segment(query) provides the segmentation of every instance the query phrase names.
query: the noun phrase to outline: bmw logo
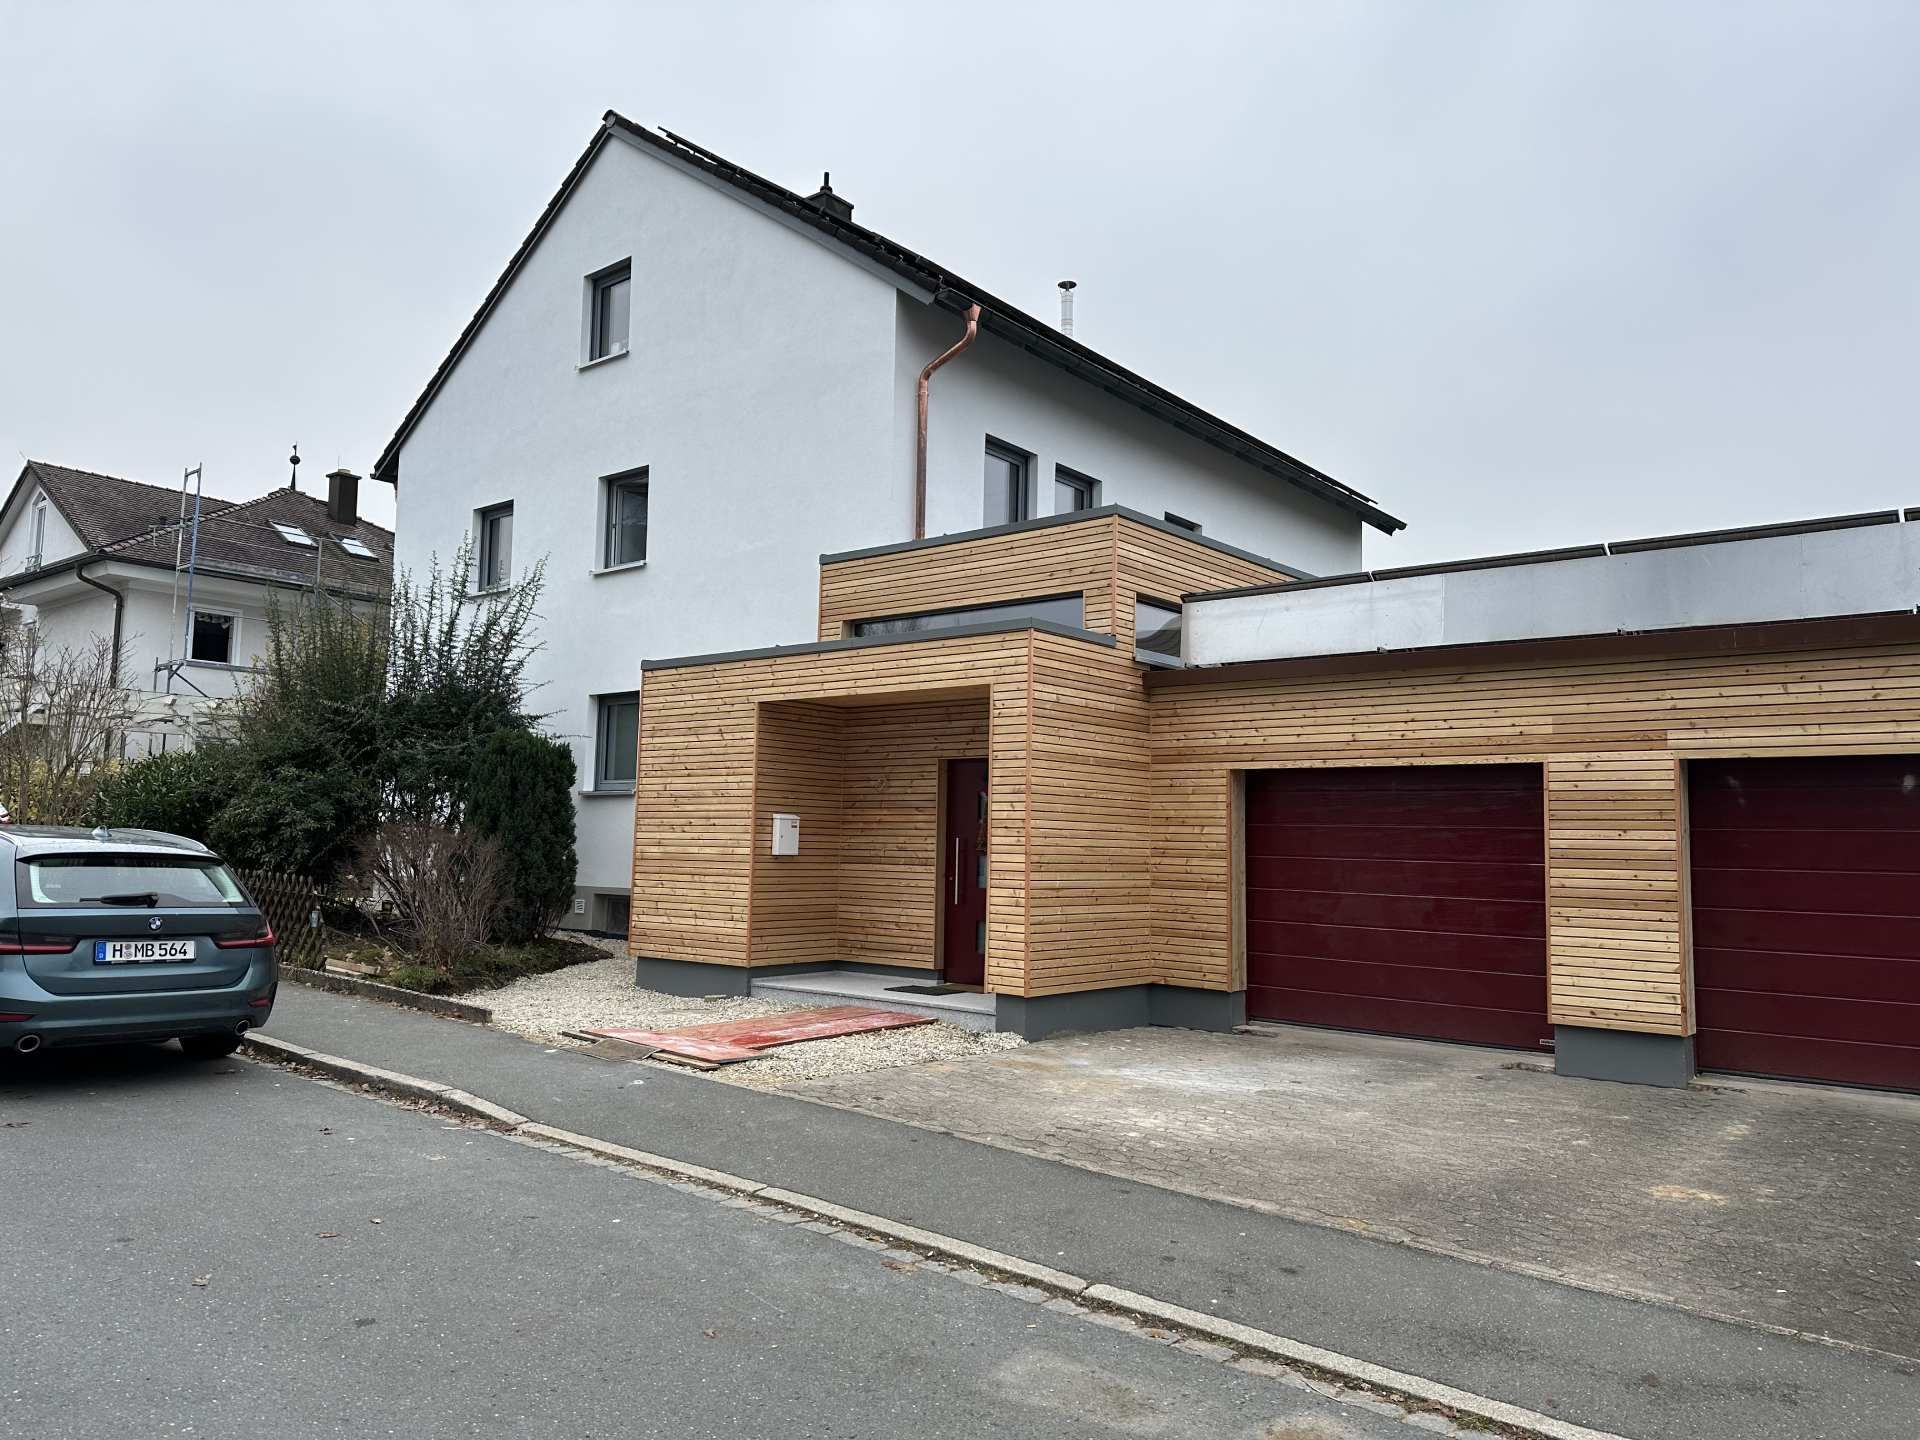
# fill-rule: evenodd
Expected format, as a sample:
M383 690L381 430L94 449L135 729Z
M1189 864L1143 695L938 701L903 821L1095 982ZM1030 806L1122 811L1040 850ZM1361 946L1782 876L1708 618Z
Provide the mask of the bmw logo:
M148 926L151 931L158 931L162 926L162 918L158 916L149 917Z

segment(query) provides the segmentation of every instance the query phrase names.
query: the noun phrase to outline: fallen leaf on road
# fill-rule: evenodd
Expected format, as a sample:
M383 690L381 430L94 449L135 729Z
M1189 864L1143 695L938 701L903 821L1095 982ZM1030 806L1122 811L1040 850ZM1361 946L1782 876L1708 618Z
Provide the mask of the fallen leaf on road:
M209 1284L212 1277L211 1272L209 1274L193 1278L191 1282L192 1286L202 1288L206 1288Z
M702 1333L705 1338L713 1339L718 1337L719 1332L715 1329L705 1329Z
M376 1225L379 1225L383 1223L382 1219L378 1217L370 1217L369 1223Z
M881 1262L885 1267L895 1271L907 1272L915 1268L913 1263L887 1259Z
M339 1238L340 1232L317 1232L317 1238Z
M333 1133L331 1127L327 1126L320 1126L318 1132L324 1135L329 1135Z

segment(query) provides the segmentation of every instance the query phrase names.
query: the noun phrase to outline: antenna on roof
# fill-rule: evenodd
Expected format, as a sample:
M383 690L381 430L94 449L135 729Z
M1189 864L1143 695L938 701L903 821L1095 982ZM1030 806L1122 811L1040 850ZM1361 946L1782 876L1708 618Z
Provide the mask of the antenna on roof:
M297 442L292 447L292 452L289 458L290 472L289 489L298 492L297 480L298 467L301 462Z

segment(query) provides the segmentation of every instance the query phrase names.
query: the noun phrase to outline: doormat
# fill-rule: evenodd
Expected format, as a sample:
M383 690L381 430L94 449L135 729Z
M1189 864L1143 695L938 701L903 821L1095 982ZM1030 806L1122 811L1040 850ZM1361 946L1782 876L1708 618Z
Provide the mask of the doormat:
M713 1064L730 1064L755 1058L767 1049L817 1039L933 1023L933 1017L854 1006L807 1009L660 1031L623 1027L607 1027L581 1032L598 1040L615 1040Z
M885 987L889 993L901 993L927 995L943 995L963 993L978 993L977 989L959 985L942 983L940 984L910 984Z

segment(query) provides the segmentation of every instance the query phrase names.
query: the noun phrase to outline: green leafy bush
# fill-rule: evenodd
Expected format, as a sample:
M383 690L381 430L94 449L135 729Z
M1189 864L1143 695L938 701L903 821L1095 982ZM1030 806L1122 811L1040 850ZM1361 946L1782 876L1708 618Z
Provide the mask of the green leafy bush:
M577 868L573 790L577 772L571 748L563 742L522 730L498 730L480 745L468 783L466 827L496 840L500 851L501 902L494 939L520 945L538 938L559 921L572 897Z
M165 831L208 843L214 820L232 798L239 783L234 756L223 744L207 743L199 747L155 754L115 768L104 777L96 794L89 819L91 824Z

